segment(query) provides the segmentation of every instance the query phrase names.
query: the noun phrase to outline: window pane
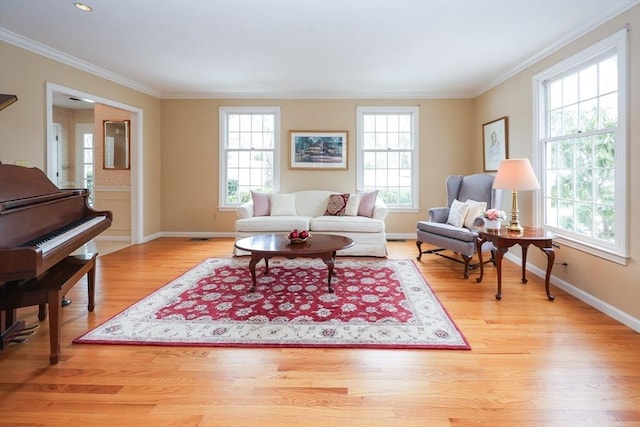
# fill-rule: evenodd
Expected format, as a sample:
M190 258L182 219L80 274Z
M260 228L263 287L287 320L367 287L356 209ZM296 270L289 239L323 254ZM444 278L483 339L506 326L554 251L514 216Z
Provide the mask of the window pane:
M593 166L593 142L592 138L581 138L576 141L575 160L575 166L578 168L589 168Z
M592 195L593 191L592 182L592 177L593 173L592 169L576 169L576 200L583 201L592 201Z
M397 133L399 130L399 117L396 115L389 115L388 117L387 115L387 120L388 132L393 133Z
M601 204L613 205L615 200L614 183L614 173L613 169L596 169L594 172L594 177L595 201Z
M375 148L375 133L365 133L364 136L364 141L363 146L364 144L364 149L371 149Z
M597 136L595 146L595 166L601 168L612 168L614 165L614 143L612 134L606 134Z
M562 135L562 112L561 108L556 110L549 111L548 135L548 136L553 137L557 136Z
M251 130L251 115L245 114L241 114L239 120L240 120L239 125L239 130L242 131L246 132Z
M596 63L584 69L579 72L579 87L580 93L579 100L585 100L593 98L597 96L598 80L597 67Z
M240 128L239 124L240 116L236 114L229 114L228 116L227 114L228 122L228 131L231 132L237 132L241 129Z
M227 147L229 148L236 149L240 147L240 136L238 132L230 132L229 134L228 132L227 143Z
M615 218L613 206L596 206L596 212L594 224L595 226L595 237L602 240L612 242L615 240Z
M598 128L598 115L597 100L593 99L586 101L582 102L578 105L579 113L579 130L583 132L590 131Z
M562 90L562 102L565 106L571 104L578 102L578 77L577 73L568 76L563 79Z
M563 108L563 129L561 135L574 134L578 132L578 106L575 104Z
M387 142L387 134L385 133L376 133L375 136L376 139L375 146L378 149L385 149L388 147Z
M607 95L600 98L599 121L599 126L603 128L609 128L617 126L618 117L617 104L618 101L616 92L613 94Z
M251 130L254 132L260 132L263 130L262 119L263 116L261 115L256 114L251 116Z
M612 92L618 91L617 64L617 59L614 55L614 57L610 58L599 63L599 94L602 95Z
M375 132L375 116L371 115L364 115L363 120L363 129L365 133Z
M563 104L562 103L562 80L557 80L552 82L548 86L548 93L549 109L556 109L560 108Z
M576 224L575 231L580 234L587 236L591 236L592 232L593 215L592 214L592 204L576 204Z

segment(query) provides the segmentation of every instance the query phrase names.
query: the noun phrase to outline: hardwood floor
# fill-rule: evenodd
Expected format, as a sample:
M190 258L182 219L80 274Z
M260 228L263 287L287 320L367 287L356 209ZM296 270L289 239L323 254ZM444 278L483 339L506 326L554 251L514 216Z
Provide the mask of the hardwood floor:
M62 310L62 357L58 365L49 365L48 325L46 320L29 342L0 351L0 426L62 425L67 426L397 426L585 426L640 426L640 335L553 286L554 303L547 300L542 279L530 274L528 285L519 284L519 267L505 260L502 301L495 301L496 270L488 265L482 285L475 282L477 271L473 271L469 280L462 279L462 265L428 254L417 265L471 345L472 351L335 349L270 349L132 346L118 345L74 345L70 341L131 305L207 257L231 257L232 239L195 241L165 238L121 250L97 258L96 311L87 314L86 282L78 283L67 296L74 302ZM415 258L417 251L414 241L389 242L389 258ZM19 317L30 323L37 321L37 309L19 309Z

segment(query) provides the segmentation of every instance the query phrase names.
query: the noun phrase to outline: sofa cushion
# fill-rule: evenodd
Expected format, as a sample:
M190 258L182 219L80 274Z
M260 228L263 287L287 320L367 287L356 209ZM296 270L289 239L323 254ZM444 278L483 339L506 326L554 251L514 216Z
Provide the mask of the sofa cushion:
M329 199L324 215L329 216L344 216L346 209L348 200L350 195L348 194L332 194Z
M418 221L417 226L418 230L433 234L439 235L450 238L463 241L472 242L474 241L475 233L463 227L456 227L452 225L427 221Z
M267 193L262 193L251 191L253 204L253 216L270 216L270 208L271 194Z
M471 230L474 226L474 222L477 217L481 216L486 209L486 202L480 202L469 199L465 202L468 206L468 209L465 215L463 226Z
M364 193L360 193L361 197L360 203L358 211L358 215L372 218L378 193L378 189L373 191Z
M295 201L295 193L286 194L280 193L273 193L271 196L271 209L270 216L293 216L297 215Z
M345 215L348 216L357 216L358 214L359 207L361 198L361 194L357 193L353 193L349 195L349 197L345 211Z
M310 219L310 230L312 231L333 232L331 231L350 232L380 233L385 231L385 225L384 221L360 216L321 216Z
M237 232L273 233L286 232L296 229L301 230L309 230L309 225L310 217L294 216L264 216L262 217L253 217L236 220L235 227Z
M450 207L449 215L448 216L447 223L456 227L462 227L464 223L465 216L469 206L465 203L461 202L456 199L455 198Z

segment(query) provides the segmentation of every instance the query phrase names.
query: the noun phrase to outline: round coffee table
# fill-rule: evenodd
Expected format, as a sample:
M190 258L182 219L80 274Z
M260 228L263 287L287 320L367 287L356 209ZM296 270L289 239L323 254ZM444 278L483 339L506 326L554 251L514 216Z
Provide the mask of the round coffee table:
M342 236L327 234L314 234L304 242L296 243L290 243L285 234L266 234L248 237L237 241L234 247L251 253L251 259L249 265L249 269L252 277L253 285L249 292L254 292L256 288L256 274L255 269L256 265L261 259L265 259L265 274L268 274L268 260L273 257L280 256L292 259L301 257L310 258L321 258L328 268L328 292L332 293L331 279L333 274L335 259L337 251L351 247L354 243L352 239Z

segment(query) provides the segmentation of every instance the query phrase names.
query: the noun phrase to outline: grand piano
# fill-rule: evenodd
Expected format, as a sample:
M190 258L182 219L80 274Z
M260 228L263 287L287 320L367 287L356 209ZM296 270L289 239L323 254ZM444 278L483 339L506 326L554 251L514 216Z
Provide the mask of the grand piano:
M79 280L78 273L93 273L94 259L80 260L70 254L111 226L112 215L111 211L97 211L88 206L88 191L84 189L61 190L47 178L43 172L36 168L28 168L0 163L0 335L0 350L10 342L15 342L24 327L24 321L18 321L15 317L15 309L27 305L40 305L40 321L43 309L47 301L42 295L51 294L52 289L59 293L74 280ZM59 335L58 307L53 307L50 300L49 309L52 317L55 311L57 325L53 325L56 329L50 328L50 334ZM51 362L56 364L59 353L59 342L57 354L52 337L52 349ZM90 311L93 302L90 294Z

